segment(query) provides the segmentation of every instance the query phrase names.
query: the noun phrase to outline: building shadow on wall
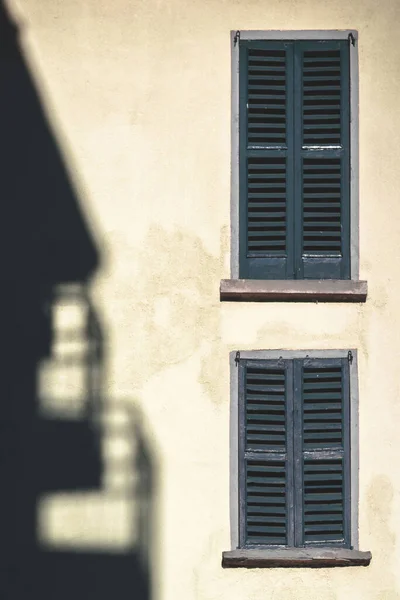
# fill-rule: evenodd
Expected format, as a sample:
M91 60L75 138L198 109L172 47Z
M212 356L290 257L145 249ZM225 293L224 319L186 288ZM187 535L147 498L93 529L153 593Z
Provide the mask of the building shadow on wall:
M2 394L0 412L0 598L6 600L25 600L30 597L46 600L110 600L151 600L152 556L154 543L153 508L156 474L153 454L147 443L140 414L128 403L112 401L103 396L106 360L104 335L90 297L90 281L100 264L100 256L85 221L19 46L17 29L0 0L0 69L1 221L2 291L0 303L2 322Z

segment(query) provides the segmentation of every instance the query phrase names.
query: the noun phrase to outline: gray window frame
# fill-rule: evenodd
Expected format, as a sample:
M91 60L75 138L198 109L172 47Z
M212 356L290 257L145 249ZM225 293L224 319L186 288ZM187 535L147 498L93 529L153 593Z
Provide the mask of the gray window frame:
M231 279L239 279L239 45L237 35L243 40L338 40L349 39L350 54L350 217L350 281L359 281L359 145L358 141L359 131L358 117L359 113L358 41L358 32L354 30L345 30L257 31L241 30L231 32L231 76L232 80L231 113L232 117L231 124ZM350 42L350 39L354 40L354 44Z
M239 382L238 369L236 364L237 352L233 350L230 354L230 388L231 392L230 413L230 513L231 547L232 551L240 548L240 522L239 499L239 412L240 408L239 399ZM349 365L350 393L350 462L351 466L350 475L350 543L352 549L358 550L359 540L358 536L359 466L359 403L358 380L358 358L356 349L351 349L352 360ZM260 350L240 351L240 359L274 360L285 359L300 359L311 358L327 359L348 358L349 349L342 350ZM293 547L294 552L301 550ZM277 550L270 550L273 555Z

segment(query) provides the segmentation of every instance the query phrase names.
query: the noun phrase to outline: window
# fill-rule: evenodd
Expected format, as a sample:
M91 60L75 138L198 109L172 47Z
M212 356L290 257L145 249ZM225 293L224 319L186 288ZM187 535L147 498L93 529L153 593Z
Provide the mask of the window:
M222 280L221 299L245 299L228 297L238 286L233 280L309 280L308 290L313 290L312 280L340 280L344 289L359 289L358 274L358 107L357 39L356 32L344 31L318 32L238 32L232 36L232 137L231 280Z
M232 435L238 439L233 460L234 493L232 499L234 522L233 547L240 550L224 553L224 566L244 566L255 557L259 562L255 566L269 566L268 561L276 562L277 558L290 561L302 559L304 564L313 560L313 567L325 556L323 566L331 566L326 558L326 549L332 550L330 557L335 564L369 564L370 554L358 552L357 483L357 377L356 350L316 352L262 351L246 352L236 356L232 382L235 398Z

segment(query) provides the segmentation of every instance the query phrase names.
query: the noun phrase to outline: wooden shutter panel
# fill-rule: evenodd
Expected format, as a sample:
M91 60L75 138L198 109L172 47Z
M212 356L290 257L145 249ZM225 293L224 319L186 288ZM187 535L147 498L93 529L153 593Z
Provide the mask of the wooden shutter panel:
M258 546L293 545L293 539L289 529L289 519L288 508L292 502L293 485L288 456L291 452L291 440L287 440L291 381L287 362L267 361L241 361L239 367L239 395L241 404L240 441L241 473L240 471L241 547Z
M333 543L344 544L345 539L344 510L344 487L343 458L325 460L305 459L303 466L304 514L304 543Z
M287 42L246 40L239 43L239 252L239 274L241 278L264 279L350 279L350 105L349 44L348 40L326 41L297 41Z
M239 116L240 158L240 216L239 220L240 256L240 277L256 279L285 279L293 276L293 208L288 202L294 198L291 190L292 178L291 150L293 135L292 93L293 85L293 47L290 43L278 42L245 42L240 42L240 112Z
M350 192L350 118L349 43L345 41L326 42L298 42L296 46L296 90L302 90L296 97L296 120L301 122L297 127L298 135L295 142L296 162L296 227L300 230L296 252L298 277L309 279L350 279L350 216L349 212Z
M302 442L302 466L296 475L297 481L296 489L300 490L301 497L298 502L299 523L297 523L298 537L297 542L301 545L324 544L349 546L350 477L349 434L349 368L347 359L324 360L301 360L297 370L300 381L302 422L299 438Z
M287 506L286 491L287 481L285 460L278 460L267 459L255 461L246 460L246 545L287 545Z

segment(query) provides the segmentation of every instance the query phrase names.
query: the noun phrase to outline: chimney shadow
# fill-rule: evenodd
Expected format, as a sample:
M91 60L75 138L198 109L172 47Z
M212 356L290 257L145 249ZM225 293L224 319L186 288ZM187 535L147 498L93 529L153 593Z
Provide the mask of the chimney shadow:
M154 454L148 444L141 415L131 402L118 402L105 396L106 337L90 296L90 281L100 265L101 257L86 223L52 131L48 123L19 45L17 27L0 0L0 106L2 161L0 190L2 198L1 239L3 263L3 292L1 298L3 321L3 394L0 417L0 533L1 537L0 598L7 600L26 600L29 596L46 600L107 600L151 600L152 559L154 542L153 509L156 475Z

